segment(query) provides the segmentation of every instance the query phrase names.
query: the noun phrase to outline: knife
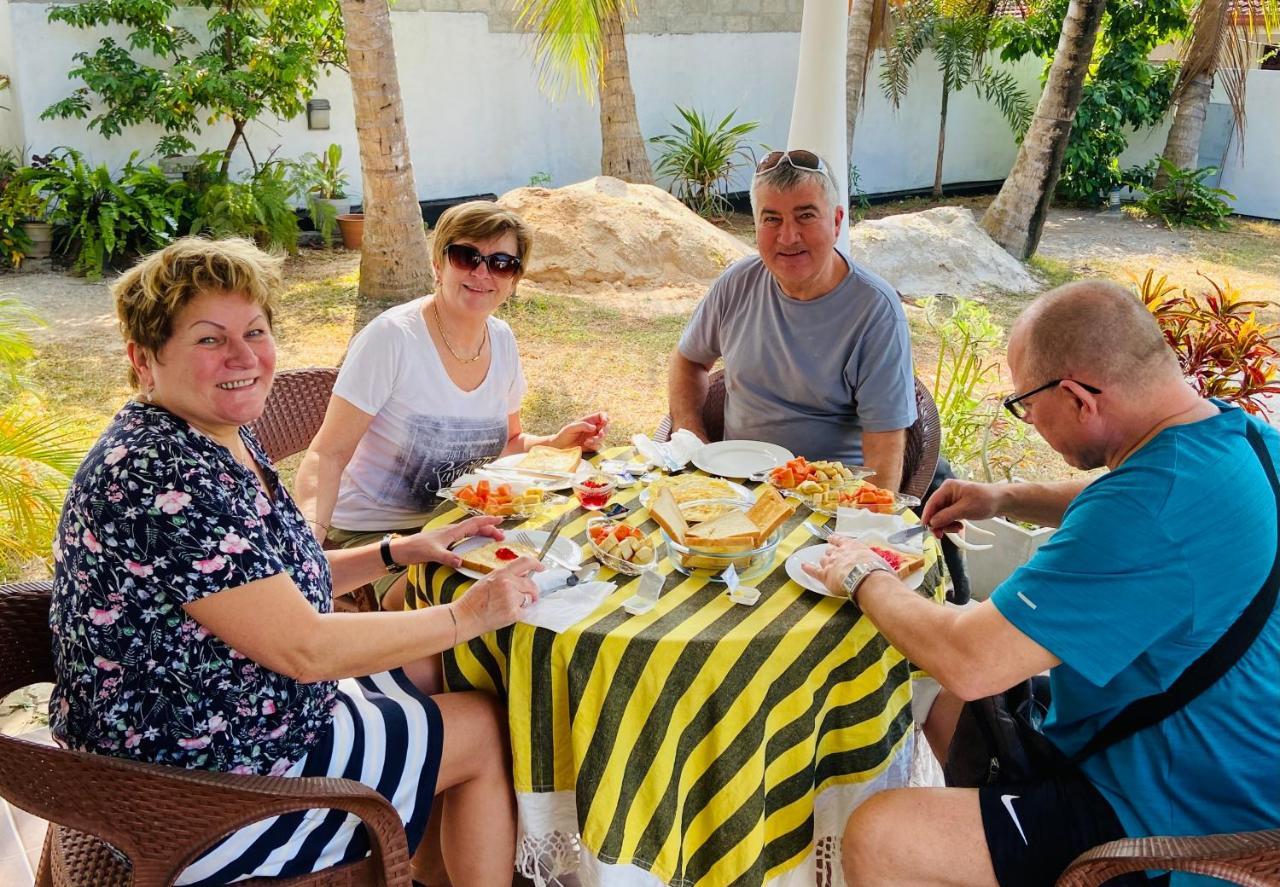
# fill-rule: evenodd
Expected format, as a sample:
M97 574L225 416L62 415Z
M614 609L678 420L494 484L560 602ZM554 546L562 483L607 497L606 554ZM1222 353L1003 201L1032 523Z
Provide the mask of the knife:
M916 536L925 533L930 529L928 525L922 523L903 530L898 531L888 536L886 540L889 544L901 544L906 542Z
M557 520L549 532L547 537L542 547L537 554L537 559L541 562L550 550L562 527L571 512L565 511Z

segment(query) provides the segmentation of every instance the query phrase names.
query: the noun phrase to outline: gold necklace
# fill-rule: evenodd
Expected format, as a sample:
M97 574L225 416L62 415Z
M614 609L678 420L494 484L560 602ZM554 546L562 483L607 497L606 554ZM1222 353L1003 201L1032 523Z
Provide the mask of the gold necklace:
M456 360L463 364L469 364L475 362L482 356L487 340L487 321L485 326L481 345L474 356L467 358L462 357L454 348L449 339L441 318L436 301L433 297L432 304L433 313L442 338L448 350Z

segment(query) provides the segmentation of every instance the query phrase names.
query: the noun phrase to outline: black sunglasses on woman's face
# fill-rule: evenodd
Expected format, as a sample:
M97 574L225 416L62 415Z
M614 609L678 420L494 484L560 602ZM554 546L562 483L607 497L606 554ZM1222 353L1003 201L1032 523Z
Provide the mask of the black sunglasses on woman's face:
M1102 393L1101 389L1079 381L1063 378L1051 380L1036 388L1021 394L1012 394L1003 399L1002 404L1015 418L1026 422L1027 410L1024 401L1036 394L1055 387L1066 381L1072 381L1091 394L1097 395Z
M454 242L446 248L445 253L451 265L459 271L468 272L475 270L482 264L486 265L490 274L499 278L510 278L519 273L521 266L520 258L501 252L485 255L473 246Z

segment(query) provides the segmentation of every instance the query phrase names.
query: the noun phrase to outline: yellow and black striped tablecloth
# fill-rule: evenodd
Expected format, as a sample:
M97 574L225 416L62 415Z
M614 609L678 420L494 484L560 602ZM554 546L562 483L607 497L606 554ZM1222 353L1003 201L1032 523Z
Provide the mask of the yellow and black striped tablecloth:
M696 885L760 884L804 860L813 840L813 798L830 785L871 781L895 757L911 727L909 664L850 603L802 589L787 577L783 564L789 554L816 541L797 514L785 525L773 569L753 583L763 594L751 608L729 602L723 585L681 575L663 558L664 588L655 610L631 617L620 607L639 580L603 571L600 578L618 582L618 589L591 615L561 634L519 623L452 649L442 657L449 690L480 689L496 693L508 704L516 792L574 792L581 842L603 862L635 864L669 883ZM472 581L448 568L431 565L410 570L407 607L453 601L465 593ZM561 531L588 551L585 513L573 503L560 510L577 510ZM924 593L941 596L940 567L936 546L927 548ZM426 524L437 527L461 519L465 514L448 502ZM657 530L644 508L626 519L649 533ZM550 525L560 514L554 510L524 525L531 530ZM638 487L622 491L612 500L637 505Z

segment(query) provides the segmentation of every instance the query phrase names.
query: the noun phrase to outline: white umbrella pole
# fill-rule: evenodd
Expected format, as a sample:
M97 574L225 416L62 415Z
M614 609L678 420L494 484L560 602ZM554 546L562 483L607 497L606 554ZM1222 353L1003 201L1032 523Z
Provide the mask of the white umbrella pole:
M846 101L845 97L848 11L846 0L804 0L798 72L787 148L805 148L821 154L831 166L831 171L846 208L845 219L838 242L848 243L848 163L846 139Z

